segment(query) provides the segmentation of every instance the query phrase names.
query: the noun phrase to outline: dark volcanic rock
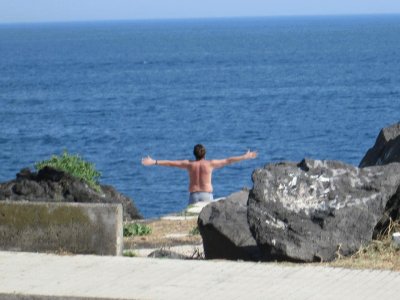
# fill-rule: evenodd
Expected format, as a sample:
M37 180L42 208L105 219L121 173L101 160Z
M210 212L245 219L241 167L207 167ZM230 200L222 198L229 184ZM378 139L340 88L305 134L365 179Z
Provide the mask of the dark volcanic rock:
M364 157L360 162L359 167L365 167L377 165L384 165L393 162L400 162L400 122L389 127L382 129L377 138L374 146L370 149L369 149Z
M377 138L374 146L370 149L368 151L360 163L360 167L363 167L379 165L385 165L394 162L400 162L400 123L398 123L381 130ZM376 236L385 230L390 222L390 219L399 221L400 217L400 197L394 197L386 204L385 212L382 218L377 225L374 236Z
M225 199L210 204L203 208L199 216L198 222L199 230L202 236L205 255L206 259L216 259L220 258L236 260L260 260L260 251L250 231L247 219L247 209L248 191L241 191L231 195Z
M400 173L400 163L394 163L386 166L372 167L360 169L340 162L331 161L303 160L300 164L286 163L271 164L254 171L253 176L254 185L249 195L248 210L248 222L257 242L263 253L265 259L272 260L315 261L329 261L335 258L335 254L338 250L343 255L351 254L371 241L375 227L382 216L388 201L399 197Z
M391 220L399 222L400 218L400 186L395 196L392 197L387 203L385 209L385 211L382 217L375 228L374 233L374 238L378 238L378 237L386 232L390 224Z
M121 203L123 206L125 220L138 219L142 218L131 199L118 192L112 186L102 185L101 188L102 192L98 192L94 190L81 180L77 179L66 173L49 167L45 167L37 173L31 173L28 169L24 169L16 175L16 179L5 183L0 183L0 200L12 200L17 201L21 200L43 202L77 202L100 203Z

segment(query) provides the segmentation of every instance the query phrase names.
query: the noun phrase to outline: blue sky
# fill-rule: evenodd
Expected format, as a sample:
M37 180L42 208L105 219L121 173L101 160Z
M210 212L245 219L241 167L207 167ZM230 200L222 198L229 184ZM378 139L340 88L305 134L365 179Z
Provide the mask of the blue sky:
M234 17L292 15L321 15L364 14L375 14L400 13L400 0L0 0L0 23L19 22L79 21L90 20L160 19L181 18Z

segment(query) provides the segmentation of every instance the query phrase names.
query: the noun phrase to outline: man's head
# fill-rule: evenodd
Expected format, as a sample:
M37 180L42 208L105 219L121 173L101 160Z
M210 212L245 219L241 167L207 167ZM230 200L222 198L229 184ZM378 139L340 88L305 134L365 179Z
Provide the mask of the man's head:
M196 144L194 148L193 153L196 158L196 160L200 160L204 158L205 158L206 152L206 150L204 146L200 144Z

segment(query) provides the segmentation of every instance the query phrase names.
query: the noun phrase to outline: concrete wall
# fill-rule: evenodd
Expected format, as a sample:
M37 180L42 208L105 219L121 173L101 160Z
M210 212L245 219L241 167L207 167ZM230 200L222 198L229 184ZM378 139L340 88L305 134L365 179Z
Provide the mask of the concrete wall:
M60 203L51 203L0 201L0 250L35 252L63 252L81 254L116 255L122 255L123 241L122 206L118 204Z

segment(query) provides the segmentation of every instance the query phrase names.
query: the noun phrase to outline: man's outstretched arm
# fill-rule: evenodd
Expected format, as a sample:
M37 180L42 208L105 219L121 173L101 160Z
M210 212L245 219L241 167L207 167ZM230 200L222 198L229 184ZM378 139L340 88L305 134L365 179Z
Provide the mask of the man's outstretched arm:
M178 160L174 161L166 160L155 160L150 157L150 156L146 156L148 157L142 158L142 164L145 166L158 165L163 166L180 168L185 169L189 166L189 161L187 160Z
M212 160L210 162L212 167L215 168L220 168L233 163L239 162L243 160L253 159L257 157L257 152L252 151L248 150L247 153L244 154L240 156L225 158L226 159Z

